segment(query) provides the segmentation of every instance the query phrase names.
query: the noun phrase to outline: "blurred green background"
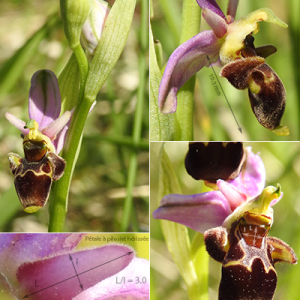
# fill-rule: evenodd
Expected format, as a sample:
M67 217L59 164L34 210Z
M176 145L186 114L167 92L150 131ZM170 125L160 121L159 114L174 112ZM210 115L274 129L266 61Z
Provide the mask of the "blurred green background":
M72 181L69 198L69 206L65 227L65 231L119 231L124 199L126 195L126 186L129 161L132 150L138 153L138 166L133 198L135 213L133 219L139 231L148 231L149 195L149 164L148 141L149 115L148 102L145 103L142 130L142 141L139 149L133 148L131 139L139 79L139 67L140 39L139 35L141 16L141 1L137 1L137 6L127 43L121 57L97 97L98 103L90 114L85 127L81 150ZM16 0L10 1L1 1L0 30L0 231L33 232L43 232L47 230L49 216L48 205L35 214L25 214L14 190L13 177L9 168L7 154L11 151L23 156L22 141L19 131L5 119L4 114L10 112L24 121L28 121L28 95L32 74L40 69L51 69L58 76L71 55L59 15L59 1ZM144 93L144 98L148 99L147 89ZM144 75L148 81L148 71ZM115 1L107 1L112 5ZM148 67L148 60L145 56L146 63Z
M280 183L284 195L280 202L273 207L274 211L274 222L269 234L282 240L291 246L294 249L299 259L300 255L300 224L299 220L300 210L300 143L296 142L245 142L244 147L251 146L254 153L260 153L266 169L266 186ZM161 199L157 199L158 183L158 157L162 144L158 142L152 142L150 146L150 192L151 202L150 207L151 217L151 234L151 300L161 299L166 300L179 300L188 299L187 293L185 289L185 284L180 276L176 266L173 262L172 258L167 249L161 229L159 221L152 218L152 213L158 206ZM200 193L204 182L195 180L187 174L184 165L185 156L188 150L188 142L166 142L164 147L172 163L180 182L183 194L191 194ZM280 263L276 265L278 277L278 285L275 294L274 300L291 299L298 299L300 291L299 281L300 275L300 264L294 265ZM216 262L210 258L209 265L209 299L213 300L217 299L218 288L221 276L221 264ZM193 230L189 230L191 241L195 233Z
M266 22L259 22L260 31L255 35L255 47L271 44L278 48L276 53L265 60L275 71L284 83L287 93L287 100L285 112L281 121L281 125L287 125L290 130L290 135L285 137L279 137L260 125L254 115L251 108L247 90L238 90L232 87L225 78L218 76L220 82L238 122L242 129L242 135L239 131L238 127L223 94L218 96L211 82L209 76L214 73L211 68L203 68L197 75L195 94L194 123L194 140L211 140L220 141L227 140L260 141L279 140L284 141L299 140L300 92L300 47L299 43L300 35L299 17L300 5L299 0L280 0L276 1L268 0L244 0L239 2L236 19L240 18L259 8L268 7L282 20L290 26L286 29ZM153 16L151 22L154 38L161 42L164 56L163 64L165 64L171 54L179 44L179 40L181 24L182 0L153 0ZM216 0L226 15L228 0ZM211 29L202 17L200 31ZM215 71L218 75L221 68L215 67Z

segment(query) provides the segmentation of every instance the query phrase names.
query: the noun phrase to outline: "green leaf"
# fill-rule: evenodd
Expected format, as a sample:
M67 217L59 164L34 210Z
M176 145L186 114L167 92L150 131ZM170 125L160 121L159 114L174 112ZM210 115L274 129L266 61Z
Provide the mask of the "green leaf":
M204 237L202 233L197 232L193 240L191 248L191 255L194 267L196 271L198 279L199 290L199 299L202 300L208 300L208 289L209 267L209 256L206 250L206 248L204 242Z
M11 220L18 211L20 211L21 205L16 192L15 190L15 186L13 184L1 195L0 208L1 213L0 224L0 230L4 231L4 226Z
M173 222L161 220L161 225L162 229L168 249L172 256L187 286L190 299L199 299L200 288L196 270L191 258L191 247L187 227ZM166 195L172 193L181 193L181 189L172 165L162 145L159 160L159 181L158 202Z
M161 41L155 40L154 43L155 52L156 56L157 64L161 70L163 67L163 53L162 46L160 42Z
M182 25L180 19L181 21L181 11L180 6L175 3L172 2L174 1L164 0L160 0L159 3L164 15L165 21L170 30L170 33L175 41L176 41L176 44L179 44L180 34L180 30Z
M53 31L61 24L60 19L57 12L49 17L45 24L39 29L33 35L11 58L4 63L0 70L0 95L8 93L12 88L16 86L16 82L20 76L24 71L26 64L30 61L32 57L36 55L36 50L40 42Z
M166 115L162 114L159 110L158 103L158 96L159 86L161 81L162 75L159 67L157 61L152 31L150 27L150 117L151 115L150 124L150 141L164 141L177 140L176 131L176 120L174 114L170 114Z
M103 32L94 57L91 63L86 84L85 93L85 97L92 101L96 100L96 96L117 62L125 46L131 25L136 2L136 0L116 0L107 18Z
M58 80L60 91L62 104L61 109L61 114L68 110L69 111L75 107L77 103L79 91L80 75L78 64L75 56L73 52L67 64L59 76Z

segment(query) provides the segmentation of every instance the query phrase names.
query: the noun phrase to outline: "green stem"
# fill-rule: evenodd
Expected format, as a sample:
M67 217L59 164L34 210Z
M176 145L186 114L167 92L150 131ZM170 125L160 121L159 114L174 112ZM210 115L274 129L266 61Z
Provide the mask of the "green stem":
M176 114L180 129L180 140L193 141L193 119L194 97L195 80L196 76L194 75L180 90L177 94L177 98L178 102ZM184 0L183 2L182 23L182 27L180 41L180 45L186 41L194 36L199 33L200 27L201 14L201 10L196 1Z
M79 102L77 103L79 103L83 100L85 87L86 83L87 76L89 69L88 61L84 51L79 43L78 45L74 47L73 51L77 60L80 73L80 83L79 98L78 96Z
M143 114L144 100L145 96L144 94L146 83L145 77L146 71L146 64L145 60L147 48L148 26L148 8L147 1L141 1L141 26L140 37L141 50L139 54L139 86L137 96L137 102L134 121L133 134L133 144L136 145L140 142L141 138L142 124ZM132 151L130 157L129 167L128 172L128 176L126 188L127 188L127 193L124 204L124 209L122 218L121 223L121 231L127 231L129 227L130 218L132 214L132 190L134 186L136 177L138 162L138 152L133 150Z
M54 184L53 193L50 209L50 217L48 231L51 232L62 232L64 228L65 219L68 207L68 199L70 184L78 155L80 150L81 140L83 130L85 122L94 99L84 99L84 91L89 67L88 66L88 62L84 51L80 45L76 45L73 50L77 60L80 73L80 87L78 100L67 135L63 153L62 155L66 162L66 168L62 178Z
M158 2L164 14L166 21L174 40L175 40L176 44L178 44L180 39L180 25L182 25L178 21L180 18L180 11L179 11L177 6L171 1L167 0L161 0Z
M66 168L64 174L61 179L54 184L54 188L52 194L52 199L50 209L49 232L59 232L63 231L64 227L65 217L67 212L68 200L69 189L72 176L76 161L79 151L81 142L81 138L84 126L91 106L93 102L91 99L85 99L76 106L72 119L64 148L63 156L66 162Z

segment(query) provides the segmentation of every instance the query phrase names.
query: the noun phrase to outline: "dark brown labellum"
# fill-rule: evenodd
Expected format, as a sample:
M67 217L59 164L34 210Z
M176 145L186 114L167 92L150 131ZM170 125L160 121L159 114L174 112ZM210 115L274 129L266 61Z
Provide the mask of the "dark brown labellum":
M52 182L52 173L51 168L46 160L40 163L34 164L33 163L29 164L25 160L21 160L21 164L18 169L17 173L15 176L15 187L20 200L25 210L27 207L34 206L43 207L47 201L51 186ZM41 169L46 169L42 166L46 163L48 166L48 173L44 172L45 171Z
M266 64L264 64L252 70L250 77L250 81L251 79L259 89L258 92L250 87L248 91L250 101L252 109L256 117L260 124L269 129L274 129L280 125L280 121L283 115L285 109L286 99L286 94L285 89L282 82L278 76L273 70L273 69Z
M189 150L185 159L185 164L188 174L197 180L205 180L214 183L219 179L228 180L236 178L239 174L243 165L245 158L242 142L233 143L233 142L226 143L218 142L211 142L207 143L199 142L194 142L189 144Z
M219 293L219 299L226 300L272 300L276 288L277 282L277 278L276 273L274 269L270 269L266 270L266 266L265 266L260 258L254 258L250 270L241 264L231 266L222 268L222 279L220 284Z
M65 161L54 153L49 151L47 152L47 148L44 144L44 142L39 142L27 140L24 143L25 158L22 158L18 155L13 153L8 154L9 158L11 170L15 177L15 187L20 201L23 206L25 211L31 213L36 211L45 205L49 197L52 181L58 180L63 174L65 167Z
M282 241L273 237L267 237L270 227L269 225L256 225L248 223L243 217L232 224L228 232L224 227L219 227L208 230L204 233L204 238L207 250L211 257L222 263L222 276L219 289L219 300L272 300L277 284L277 277L274 265L278 262L287 262L294 264L298 261L292 248ZM249 216L248 220L254 219L256 224L259 217Z
M245 48L241 50L242 58L238 59L227 64L222 69L220 75L227 78L230 83L237 89L243 89L248 88L248 92L252 110L260 124L266 128L272 130L279 126L285 109L286 97L285 89L283 83L273 69L266 64L264 58L276 52L276 47L269 45L255 48L253 43L254 39L251 35L248 35L244 42Z
M249 85L248 81L249 77L253 71L253 69L265 63L265 62L264 58L260 57L246 57L248 58L238 59L227 64L221 69L221 71L220 75L227 78L227 79L235 88L240 89L244 89L249 87Z

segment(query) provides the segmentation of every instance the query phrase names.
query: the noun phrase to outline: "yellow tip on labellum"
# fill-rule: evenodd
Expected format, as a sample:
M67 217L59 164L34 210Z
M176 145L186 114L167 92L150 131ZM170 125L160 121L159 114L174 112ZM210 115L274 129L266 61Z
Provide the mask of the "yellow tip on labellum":
M288 136L290 134L289 129L287 126L280 126L282 125L278 126L274 129L273 128L272 132L279 136Z
M28 206L30 207L27 207L23 210L27 213L34 213L39 210L42 206Z

